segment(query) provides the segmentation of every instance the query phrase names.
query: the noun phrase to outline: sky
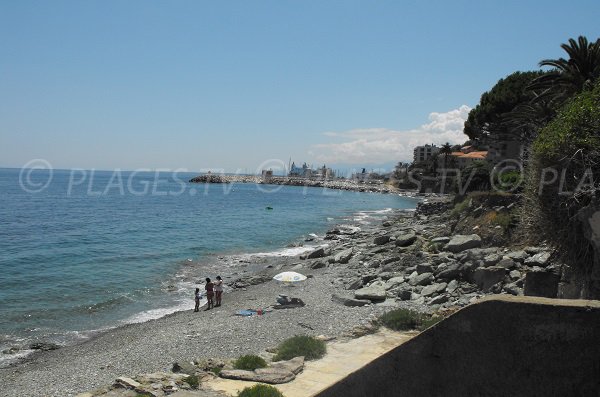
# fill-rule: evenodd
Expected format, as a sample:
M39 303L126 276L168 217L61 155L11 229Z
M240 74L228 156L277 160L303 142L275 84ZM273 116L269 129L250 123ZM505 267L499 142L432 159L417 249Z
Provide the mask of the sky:
M0 167L22 167L35 159L43 159L56 168L113 169L169 169L242 171L252 173L293 161L340 168L367 167L390 167L398 161L411 161L413 146L426 143L463 143L467 138L461 133L464 121L481 96L501 78L515 71L536 70L540 60L564 56L559 44L583 34L593 41L600 36L600 1L545 2L504 0L500 1L307 0L155 1L58 1L0 0Z

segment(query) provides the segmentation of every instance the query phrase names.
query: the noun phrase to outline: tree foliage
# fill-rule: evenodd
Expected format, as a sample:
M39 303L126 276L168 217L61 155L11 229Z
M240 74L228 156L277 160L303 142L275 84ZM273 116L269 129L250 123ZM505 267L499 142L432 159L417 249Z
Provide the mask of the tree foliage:
M579 36L577 40L570 38L567 44L561 44L561 48L566 52L569 58L547 59L540 61L540 67L546 66L552 68L549 72L535 79L531 86L532 89L541 91L540 99L548 96L562 103L572 96L585 90L592 89L593 85L600 77L600 38L591 43L585 36Z
M535 97L535 93L528 88L533 80L543 75L542 71L531 71L527 72L516 72L498 81L492 89L481 96L480 102L475 108L470 111L464 127L464 132L471 139L476 139L490 134L499 133L505 133L507 129L506 116L511 112L519 105L528 103Z

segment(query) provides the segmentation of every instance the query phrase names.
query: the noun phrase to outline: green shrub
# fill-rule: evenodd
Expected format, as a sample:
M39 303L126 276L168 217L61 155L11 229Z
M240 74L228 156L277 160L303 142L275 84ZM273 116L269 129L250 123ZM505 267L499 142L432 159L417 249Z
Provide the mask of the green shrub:
M520 171L516 170L513 170L505 172L499 173L494 173L494 186L498 188L503 191L512 192L517 190L521 185L523 177Z
M382 324L391 329L396 331L416 329L422 321L422 315L419 313L411 310L405 309L397 309L388 312L382 315L379 319Z
M513 220L512 218L513 218L511 214L506 212L502 213L497 213L492 222L496 225L500 225L501 226L503 230L507 230L510 226Z
M467 198L461 202L456 204L452 210L450 214L452 217L457 218L467 210L469 206L469 198Z
M214 366L216 367L210 367L208 370L218 376L221 372L223 368L218 366Z
M284 341L278 346L277 353L273 359L273 361L289 360L295 357L304 356L306 360L312 360L320 358L324 356L326 352L326 346L325 342L309 336L295 336Z
M406 309L395 309L380 316L379 321L385 326L393 330L400 331L411 330L416 329L423 330L442 320L444 318L440 316L433 317L429 315Z
M196 375L191 375L187 377L182 380L187 383L193 389L198 389L200 384L200 380L198 376Z
M233 364L234 368L244 370L252 371L258 368L263 368L267 366L266 361L262 358L258 356L254 355L245 355L238 358Z
M284 395L277 389L275 387L261 384L257 384L254 386L245 388L240 392L238 393L238 397L284 397Z
M433 317L434 316L424 319L418 327L419 330L422 331L436 324L442 320L443 320L443 316L437 316Z

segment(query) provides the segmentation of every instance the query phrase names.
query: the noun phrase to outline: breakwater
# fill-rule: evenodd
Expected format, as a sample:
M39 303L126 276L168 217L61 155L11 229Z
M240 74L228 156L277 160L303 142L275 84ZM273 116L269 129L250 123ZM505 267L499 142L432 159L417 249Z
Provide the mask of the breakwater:
M329 180L292 177L274 176L265 178L261 176L245 175L204 174L195 177L189 180L190 183L215 183L220 184L243 183L265 184L276 185L301 186L322 188L364 192L389 193L399 193L400 191L392 186L386 184L380 180L365 181L347 180Z

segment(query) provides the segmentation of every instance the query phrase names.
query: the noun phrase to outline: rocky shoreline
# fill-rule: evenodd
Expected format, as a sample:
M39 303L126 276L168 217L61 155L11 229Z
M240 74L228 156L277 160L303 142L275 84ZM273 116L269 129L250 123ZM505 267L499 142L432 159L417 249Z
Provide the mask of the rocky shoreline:
M453 205L447 198L421 202L415 211L395 211L376 224L355 227L340 225L330 230L313 243L319 246L296 257L253 257L252 271L234 273L225 278L230 290L225 294L223 306L206 312L180 312L141 324L133 324L112 330L84 343L38 354L24 364L0 370L0 380L4 386L0 396L73 396L114 382L118 377L157 372L170 372L174 362L202 361L211 358L227 359L250 353L258 354L293 335L304 334L328 338L352 337L371 328L374 320L385 311L400 307L426 312L444 311L467 305L485 295L494 293L557 296L563 267L552 262L551 252L545 247L517 247L492 244L478 236L484 231L478 227L470 234L452 233L457 221L449 212ZM285 270L301 272L310 278L296 287L283 287L272 280L272 275ZM301 298L307 306L291 309L268 311L279 293ZM266 308L264 316L236 317L236 310ZM504 211L498 207L489 211ZM485 226L494 232L495 226Z

